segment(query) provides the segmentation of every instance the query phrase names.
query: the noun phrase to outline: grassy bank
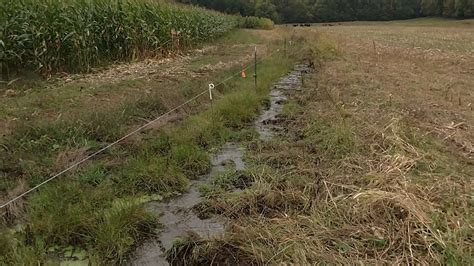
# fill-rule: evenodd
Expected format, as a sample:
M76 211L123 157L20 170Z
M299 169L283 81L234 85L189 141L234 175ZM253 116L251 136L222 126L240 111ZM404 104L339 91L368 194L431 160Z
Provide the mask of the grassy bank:
M255 138L247 142L249 170L241 172L230 172L216 177L213 185L204 189L209 200L198 209L205 213L225 215L233 221L226 235L213 241L208 241L192 237L176 246L174 252L196 264L222 263L261 264L437 264L460 265L472 264L472 207L471 200L474 171L469 143L473 140L469 130L452 126L447 130L457 137L450 137L435 129L461 119L463 125L472 125L472 114L467 103L460 105L436 90L426 91L443 81L426 79L407 80L406 68L431 77L433 65L418 61L421 57L432 62L439 62L440 56L427 56L423 50L418 54L390 46L391 39L382 40L377 54L366 48L364 40L358 38L359 31L368 34L362 25L360 29L350 26L325 30L325 34L315 30L301 31L313 45L314 60L321 63L315 72L305 77L305 90L293 95L285 107L284 116L278 125L285 129L273 141L263 142ZM463 92L467 100L473 98L463 86L471 77L467 74L451 89ZM436 68L450 78L457 74L454 70ZM451 28L450 30L462 35L463 29ZM380 32L387 26L383 25L375 26ZM439 120L433 119L433 107ZM347 32L352 32L352 38L347 37ZM443 56L451 51L439 52ZM406 36L404 31L396 36ZM417 34L410 37L419 40ZM386 30L397 32L393 27Z
M230 80L216 88L216 100L211 109L206 95L176 114L178 120L191 115L177 124L154 128L110 150L71 174L62 177L31 196L27 200L11 206L3 213L4 225L10 226L2 229L0 259L7 264L24 264L56 261L55 257L77 260L87 259L93 263L123 263L138 243L151 236L154 229L160 226L158 218L146 213L141 203L151 200L157 200L172 196L186 189L190 179L198 178L209 170L209 153L228 140L248 139L253 133L247 129L260 108L273 81L286 72L294 62L294 58L283 58L278 52L260 62L259 85L257 92L253 88L253 80L239 78ZM14 177L15 190L10 186L5 190L10 196L42 180L46 176L101 147L135 126L138 117L149 119L166 110L166 105L161 103L159 94L125 108L119 105L116 112L97 113L92 117L78 117L86 123L80 123L76 120L69 121L44 121L40 124L15 129L14 133L4 145L8 155L1 168L5 176ZM206 88L206 80L195 79L193 84L187 84L181 92L187 98ZM219 81L241 70L239 65L217 73L215 80ZM22 187L18 181L22 176L25 180ZM274 44L268 43L269 47L276 50ZM37 154L41 151L43 155L40 159Z

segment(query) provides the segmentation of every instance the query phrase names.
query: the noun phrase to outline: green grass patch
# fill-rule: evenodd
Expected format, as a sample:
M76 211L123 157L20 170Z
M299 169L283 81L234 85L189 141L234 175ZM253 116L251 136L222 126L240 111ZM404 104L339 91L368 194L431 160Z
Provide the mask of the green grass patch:
M169 157L165 156L161 157L149 151L145 151L131 157L118 172L111 178L113 179L117 190L121 191L125 194L138 195L142 193L147 193L151 194L156 193L166 194L175 191L181 191L187 187L188 183L186 176L180 168L181 166L176 162L171 161Z
M316 55L313 55L320 60L334 60L338 58L342 55L342 51L338 46L336 42L325 35L320 35L316 42L312 43L315 49Z
M241 30L233 30L228 34L227 34L220 38L215 42L218 44L232 44L230 45L237 44L259 44L263 43L264 40L256 33L251 30L245 30L239 29Z
M94 189L78 182L69 182L52 185L33 196L29 202L27 218L27 230L23 231L30 242L36 243L35 248L41 247L62 247L73 246L90 251L91 255L95 257L102 262L122 262L137 243L142 239L147 238L157 225L157 219L146 212L140 202L133 200L115 200L113 191L104 186Z
M203 149L195 145L189 144L179 145L172 148L171 153L171 159L176 163L176 167L180 167L182 169L189 179L193 179L205 174L210 170L210 165L209 156L207 152Z
M312 144L316 146L318 150L324 152L327 156L331 156L333 158L341 158L347 154L356 152L357 148L355 136L350 126L344 121L329 124L328 122L321 120L316 120L309 125L306 134L306 140L308 144Z
M294 100L290 100L289 102L284 105L283 110L283 116L284 114L287 118L292 119L296 118L297 114L298 114L302 111L302 107L295 101Z

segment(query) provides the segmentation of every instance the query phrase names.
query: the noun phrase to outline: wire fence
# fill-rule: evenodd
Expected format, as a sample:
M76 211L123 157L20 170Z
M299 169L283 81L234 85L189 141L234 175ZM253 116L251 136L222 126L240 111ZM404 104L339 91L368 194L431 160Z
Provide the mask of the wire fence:
M254 78L256 87L257 81L257 65L263 61L263 58L257 60L257 50L255 47L254 56L254 62L251 63L237 72L232 74L219 82L215 84L211 83L209 87L181 104L173 108L157 117L156 118L137 128L120 138L82 159L72 164L65 169L51 176L42 182L20 194L0 205L0 209L5 208L20 199L25 197L45 185L76 168L112 147L117 145L132 136L141 132L170 114L193 102L204 95L209 93L209 97L212 103L212 89L216 88L221 85L239 76L243 71L247 71L253 67L255 68ZM274 54L272 53L266 56L271 56ZM280 52L278 50L274 52Z

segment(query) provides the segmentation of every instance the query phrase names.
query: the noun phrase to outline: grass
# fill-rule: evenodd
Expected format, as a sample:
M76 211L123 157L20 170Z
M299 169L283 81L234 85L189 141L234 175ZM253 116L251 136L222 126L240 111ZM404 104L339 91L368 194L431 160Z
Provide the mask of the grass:
M389 23L410 26L418 27L421 26L433 26L448 27L453 25L466 26L471 25L474 21L471 19L461 20L445 18L435 17L428 17L426 18L422 18L412 19L404 21L399 21L387 22Z
M0 245L17 244L0 255L5 263L27 263L26 259L16 255L17 251L35 253L29 260L40 263L54 262L54 257L65 257L71 247L79 253L87 252L86 258L92 263L123 263L138 244L150 236L159 225L157 219L146 212L142 202L172 196L186 190L190 180L198 178L209 171L209 152L230 139L244 139L253 134L246 129L258 112L273 81L287 71L293 63L294 58L283 58L277 53L261 61L258 91L253 90L253 80L240 78L228 81L216 88L216 99L211 108L206 97L200 99L184 112L178 112L179 117L189 117L179 123L165 126L161 130L152 129L107 152L69 175L65 176L28 198L28 204L11 206L3 215L5 224L10 225L16 218L22 217L22 227L14 234L1 239ZM95 113L91 123L86 111L77 115L79 120L63 121L39 120L38 125L25 125L24 129L18 128L6 140L6 160L2 160L2 172L17 177L21 175L32 185L42 180L47 174L59 169L101 147L140 121L137 117L145 119L155 116L166 108L157 94L156 97L144 97L124 106L118 106L112 114ZM239 65L218 73L217 81L240 69ZM204 86L195 83L182 93L193 95ZM6 192L18 185L16 181L4 188ZM14 162L21 159L25 163L17 166ZM43 149L43 156L38 158L37 153ZM87 121L82 124L77 121Z
M244 174L229 172L216 177L213 184L202 189L208 200L198 208L209 215L216 214L227 216L231 221L228 232L216 240L188 239L177 245L170 257L185 258L191 263L205 263L211 260L218 263L227 263L231 257L234 263L253 264L440 264L458 265L472 264L472 207L470 202L473 186L471 178L474 174L470 158L472 151L466 150L460 143L472 143L472 134L463 129L440 130L439 125L448 125L460 117L467 124L472 124L472 115L468 107L451 104L442 93L428 92L428 88L444 80L434 79L434 73L443 73L448 78L458 77L452 68L443 70L425 63L417 64L417 55L395 52L390 39L384 40L385 48L376 53L365 48L365 41L355 35L340 37L351 27L361 27L351 32L361 32L373 27L378 30L371 33L376 36L384 30L394 31L395 37L407 34L406 29L395 29L384 23L366 25L356 22L356 26L334 27L323 31L310 30L303 32L313 45L309 52L321 63L314 73L307 76L305 90L293 96L284 109L284 117L280 125L287 129L273 140L266 142L254 139L247 142L247 163L250 167ZM432 78L407 79L406 66L413 64L420 68L415 73ZM460 81L453 89L460 92L467 89ZM465 34L465 28L452 28L453 34ZM235 191L237 180L244 180L246 185ZM431 62L438 62L439 57L424 57ZM460 79L471 80L467 74ZM441 110L449 110L449 115ZM413 34L409 38L419 37Z
M155 96L125 104L114 108L111 113L107 112L101 113L91 113L87 111L77 114L75 118L64 119L51 122L41 120L36 123L25 123L17 127L13 133L3 144L2 162L0 169L7 173L26 173L40 176L49 174L49 169L53 167L59 168L70 162L66 157L64 162L59 158L61 151L66 151L62 155L67 157L74 156L73 152L78 152L78 156L90 149L97 149L101 143L113 141L123 135L130 125L130 120L139 117L145 119L156 116L165 110L156 94ZM39 158L35 155L39 152L43 152L43 157ZM20 159L24 163L17 163Z
M232 34L225 35L224 37L218 39L216 43L231 44L243 44L247 43L258 44L262 43L262 38L255 34L247 34L251 31L247 30L234 30Z
M450 52L461 55L471 54L473 49L472 30L471 24L474 23L473 20L454 20L438 18L423 18L413 20L386 22L379 24L368 22L357 22L353 24L343 24L339 25L334 33L338 33L356 38L366 39L366 42L357 42L358 45L365 45L366 49L373 48L373 40L380 50L387 44L394 48L396 47L409 48L420 50L426 50L434 56L440 55L440 52ZM418 38L412 38L415 34ZM324 32L326 28L322 28Z

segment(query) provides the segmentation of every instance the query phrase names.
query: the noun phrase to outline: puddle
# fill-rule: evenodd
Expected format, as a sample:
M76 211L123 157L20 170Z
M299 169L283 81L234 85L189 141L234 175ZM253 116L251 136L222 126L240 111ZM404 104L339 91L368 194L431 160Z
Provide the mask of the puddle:
M222 148L219 153L213 156L211 161L212 165L210 173L199 180L192 181L190 188L186 193L179 197L174 198L166 202L148 202L146 208L151 212L160 215L160 222L164 227L157 232L157 238L146 243L137 250L133 260L129 265L169 265L165 257L165 252L170 249L177 238L186 236L190 233L199 235L202 238L208 239L223 233L226 225L224 218L217 217L213 217L209 219L201 219L192 211L193 207L203 201L200 195L199 188L200 186L211 182L212 177L228 169L245 170L245 164L243 160L244 150L239 145L231 143L226 143ZM276 83L270 94L270 107L261 114L255 122L255 126L260 135L260 140L269 140L274 136L278 117L283 110L283 106L288 100L287 95L289 90L301 90L301 83L302 73L308 72L309 68L305 65L298 65L289 74L285 76Z
M192 181L190 188L185 194L165 202L149 202L146 206L147 210L153 213L160 215L160 223L164 226L157 233L157 238L146 243L138 249L130 265L169 265L165 257L165 252L171 248L174 241L178 238L187 236L189 233L196 234L205 239L211 238L224 232L226 222L223 218L215 217L208 219L201 219L193 212L192 207L202 202L203 198L200 197L199 186L210 183L211 177L230 168L232 169L241 170L245 169L245 164L243 160L244 150L236 144L228 143L222 147L219 153L213 156L211 160L212 167L210 173L199 180Z
M292 71L277 82L270 93L270 105L268 109L263 112L260 116L255 122L255 126L257 130L260 135L260 139L265 141L270 139L274 136L276 129L280 128L275 124L278 124L278 116L282 113L284 104L288 101L287 95L289 90L296 91L301 90L301 85L302 75L309 72L310 68L306 65L300 64L302 65L296 65L293 71Z

